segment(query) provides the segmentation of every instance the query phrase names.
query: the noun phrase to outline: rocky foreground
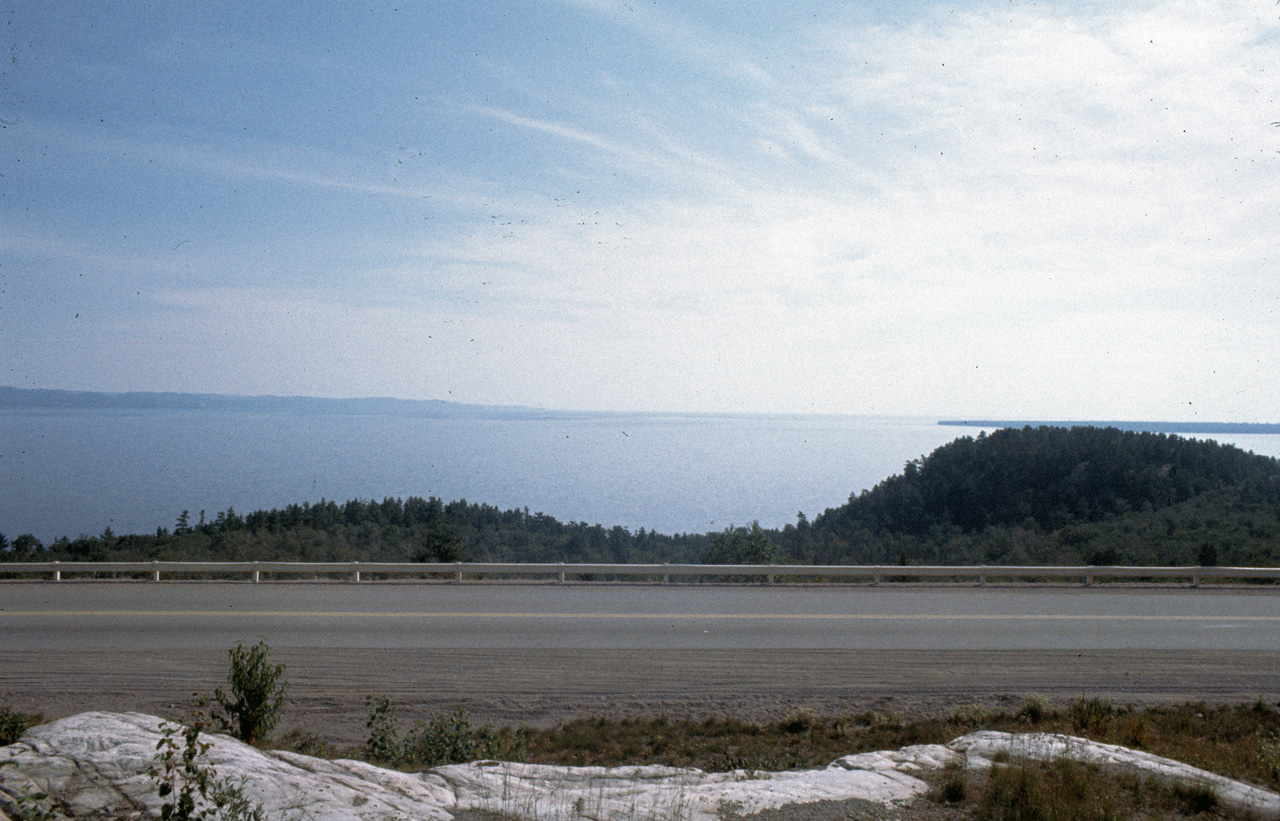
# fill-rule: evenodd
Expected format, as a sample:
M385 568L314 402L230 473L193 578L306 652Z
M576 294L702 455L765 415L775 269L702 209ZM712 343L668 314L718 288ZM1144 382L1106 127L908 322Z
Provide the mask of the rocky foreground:
M820 770L771 773L748 771L721 773L657 766L571 768L489 761L441 767L419 774L408 774L352 760L329 761L287 752L263 751L223 735L202 735L211 744L197 762L215 768L219 782L235 786L272 821L336 821L386 819L450 819L477 810L497 812L519 819L593 819L597 821L716 820L729 810L744 815L791 805L856 798L890 807L907 804L930 789L925 777L947 766L988 769L995 759L1029 757L1039 759L1064 757L1164 779L1210 785L1223 804L1251 811L1257 817L1280 818L1280 795L1172 761L1129 749L1061 735L982 732L962 736L945 745L922 745L843 757ZM146 714L90 712L31 728L18 743L0 749L0 821L54 808L72 818L140 819L159 816L161 804L155 775L157 746L171 723Z

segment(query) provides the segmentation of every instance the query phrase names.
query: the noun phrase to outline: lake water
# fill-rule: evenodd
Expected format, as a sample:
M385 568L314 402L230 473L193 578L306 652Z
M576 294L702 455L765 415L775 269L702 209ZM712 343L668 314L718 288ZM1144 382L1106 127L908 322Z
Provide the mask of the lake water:
M712 531L757 520L768 528L793 523L801 510L810 518L902 469L903 464L977 428L939 427L934 419L834 416L707 416L644 414L552 414L534 418L438 418L371 414L359 415L153 410L10 410L0 414L0 531L10 538L28 531L46 542L57 537L99 533L108 525L117 533L153 532L159 525L172 528L180 511L215 513L232 506L241 513L306 501L435 496L545 513L558 519L671 533ZM1280 456L1280 435L1214 437L1259 453Z

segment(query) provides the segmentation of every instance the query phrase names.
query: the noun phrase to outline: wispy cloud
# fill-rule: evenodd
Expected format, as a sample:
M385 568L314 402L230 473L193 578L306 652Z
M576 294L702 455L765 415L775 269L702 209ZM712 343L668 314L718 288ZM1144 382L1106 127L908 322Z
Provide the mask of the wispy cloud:
M1272 69L1280 37L1270 9L1245 0L939 6L874 23L836 9L789 22L786 39L757 33L733 37L666 4L567 0L596 45L601 24L624 32L654 54L643 78L624 75L632 55L615 53L578 71L521 70L521 56L485 55L496 71L472 85L445 88L399 132L405 140L345 149L283 146L259 136L230 143L162 128L95 129L24 117L25 140L118 163L145 180L156 165L192 177L254 182L247 225L297 208L307 218L275 220L271 236L248 228L184 254L171 286L152 290L160 306L150 337L202 339L242 364L279 357L304 374L308 356L346 363L392 360L473 400L591 407L884 411L1099 416L1178 416L1189 402L1225 418L1279 404L1280 279L1274 247L1274 215L1280 211L1280 77ZM0 242L0 251L78 264L126 265L139 254L82 238L40 249L45 232ZM444 121L429 159L411 170L394 169L391 155L437 115ZM349 392L424 394L409 375L370 375L353 363Z
M143 173L175 169L219 178L294 185L314 190L418 200L426 198L457 199L457 186L399 183L382 157L344 155L333 151L294 147L249 140L228 146L225 139L174 134L171 129L136 126L94 126L27 117L11 128L11 140L41 147L43 155L62 159L45 161L58 173L58 165L67 169L64 173L82 173L84 158L95 157L107 160L115 174L129 167Z

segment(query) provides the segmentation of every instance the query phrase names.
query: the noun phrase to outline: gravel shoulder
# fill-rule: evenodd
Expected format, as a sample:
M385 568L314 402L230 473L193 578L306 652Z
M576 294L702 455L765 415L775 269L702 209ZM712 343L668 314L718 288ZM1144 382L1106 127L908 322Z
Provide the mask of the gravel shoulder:
M891 710L907 717L942 715L964 704L1017 707L1030 692L1064 703L1084 694L1139 705L1205 700L1211 704L1280 699L1280 653L1228 651L947 651L807 650L782 651L474 650L290 648L272 652L272 660L286 663L290 690L281 730L303 729L339 744L357 744L365 739L365 694L392 697L402 721L410 721L463 703L481 723L549 725L585 716L735 717L753 721L775 720L802 706L822 714ZM136 710L180 719L196 694L224 685L227 663L226 650L159 650L146 652L93 649L65 652L0 650L0 705L57 718L93 709Z

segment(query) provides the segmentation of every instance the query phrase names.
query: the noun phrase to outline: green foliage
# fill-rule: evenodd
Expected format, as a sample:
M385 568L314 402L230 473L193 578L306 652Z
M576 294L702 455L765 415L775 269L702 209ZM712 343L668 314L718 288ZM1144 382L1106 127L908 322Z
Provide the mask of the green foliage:
M6 811L20 821L62 821L66 816L60 812L55 801L43 790L28 788L24 789L0 791L0 818L4 817ZM17 762L11 758L0 762L0 767L9 766L17 766Z
M1050 712L1049 701L1041 694L1029 694L1025 699L1022 707L1016 715L1018 719L1034 725L1038 724L1046 718Z
M1082 696L1071 704L1068 710L1068 715L1072 729L1075 733L1104 734L1116 712L1116 708L1110 702L1097 698L1086 698Z
M610 528L579 522L561 522L550 516L519 509L503 510L489 505L413 497L364 501L304 503L241 515L232 508L194 524L186 510L172 532L161 527L153 534L117 535L108 541L99 536L58 539L46 549L32 537L17 537L6 551L0 547L0 560L27 560L37 555L41 560L186 561L386 561L390 562L515 561L634 563L696 561L711 539L706 535L663 535L642 529L633 532L619 526Z
M200 740L200 728L194 723L180 728L169 725L161 725L161 738L157 745L155 759L158 766L152 768L152 776L157 785L158 796L162 799L161 821L187 821L214 817L208 805L210 787L216 772L212 767L198 765L197 758L204 755L210 747L209 743ZM181 730L182 744L175 737Z
M42 716L38 714L28 714L14 711L8 706L0 707L0 746L6 746L17 742L29 727L33 726L42 720Z
M800 708L789 713L782 721L782 728L786 733L799 734L812 731L819 723L817 716L807 708Z
M194 522L184 510L172 532L160 527L155 534L64 537L46 547L27 533L0 547L0 560L239 561L536 562L798 564L1210 565L1280 566L1280 462L1208 441L1095 427L1030 427L960 438L905 466L903 471L809 521L803 514L779 531L753 524L716 533L668 535L560 520L524 509L502 510L489 505L418 498L306 503L242 514L230 509Z
M1280 466L1275 459L1250 454L1230 446L1167 435L1091 427L1044 427L998 430L989 436L963 437L906 466L904 472L851 499L846 506L825 512L813 525L848 530L863 526L874 532L897 532L925 536L934 527L956 527L965 532L979 532L990 526L1013 526L1029 521L1042 530L1055 530L1072 523L1096 521L1146 507L1169 507L1212 489L1245 486L1275 502L1280 496Z
M426 767L464 763L483 758L496 757L497 735L488 727L473 728L467 710L459 704L451 715L431 715L428 720L416 722L413 728L406 734L403 747L405 760Z
M368 760L400 767L430 767L471 762L483 758L497 757L505 750L518 761L523 757L522 736L516 745L505 745L500 735L488 726L473 727L467 710L461 704L449 715L431 714L426 721L419 721L401 738L394 706L389 698L367 695L365 700L368 711L367 727L370 735L365 744L365 753Z
M1179 783L1174 786L1173 793L1174 797L1184 804L1189 813L1203 813L1211 811L1218 806L1219 800L1216 790L1208 783Z
M243 742L254 744L274 728L285 700L287 681L283 678L285 670L284 664L270 665L267 659L269 650L264 639L251 647L246 647L242 641L229 651L231 665L228 674L230 693L224 692L221 688L215 689L214 698L218 708L213 717L222 728L230 731Z
M1113 821L1131 816L1133 808L1118 791L1111 789L1096 767L1063 760L1048 763L1024 761L1010 765L993 767L974 812L974 818L980 821Z
M712 537L710 545L702 557L702 562L706 564L747 565L763 565L779 563L781 557L778 547L766 531L755 521L749 527L730 527Z
M817 517L803 538L798 527L783 530L781 542L789 552L822 563L889 564L900 554L913 563L960 564L1021 564L1280 565L1280 461L1209 441L1096 427L1030 427L961 438L906 466L904 471Z
M941 777L929 792L929 797L936 802L947 804L956 804L964 802L967 798L966 775L963 766L955 764L949 764L942 769Z
M241 786L218 778L215 766L204 758L212 744L200 738L205 727L204 720L194 713L186 726L160 725L161 736L150 772L162 802L161 821L266 821L264 809L247 799Z
M399 736L398 722L394 706L389 698L366 695L365 700L368 715L366 726L369 731L369 737L365 746L365 755L369 761L395 764L403 759L403 743Z

